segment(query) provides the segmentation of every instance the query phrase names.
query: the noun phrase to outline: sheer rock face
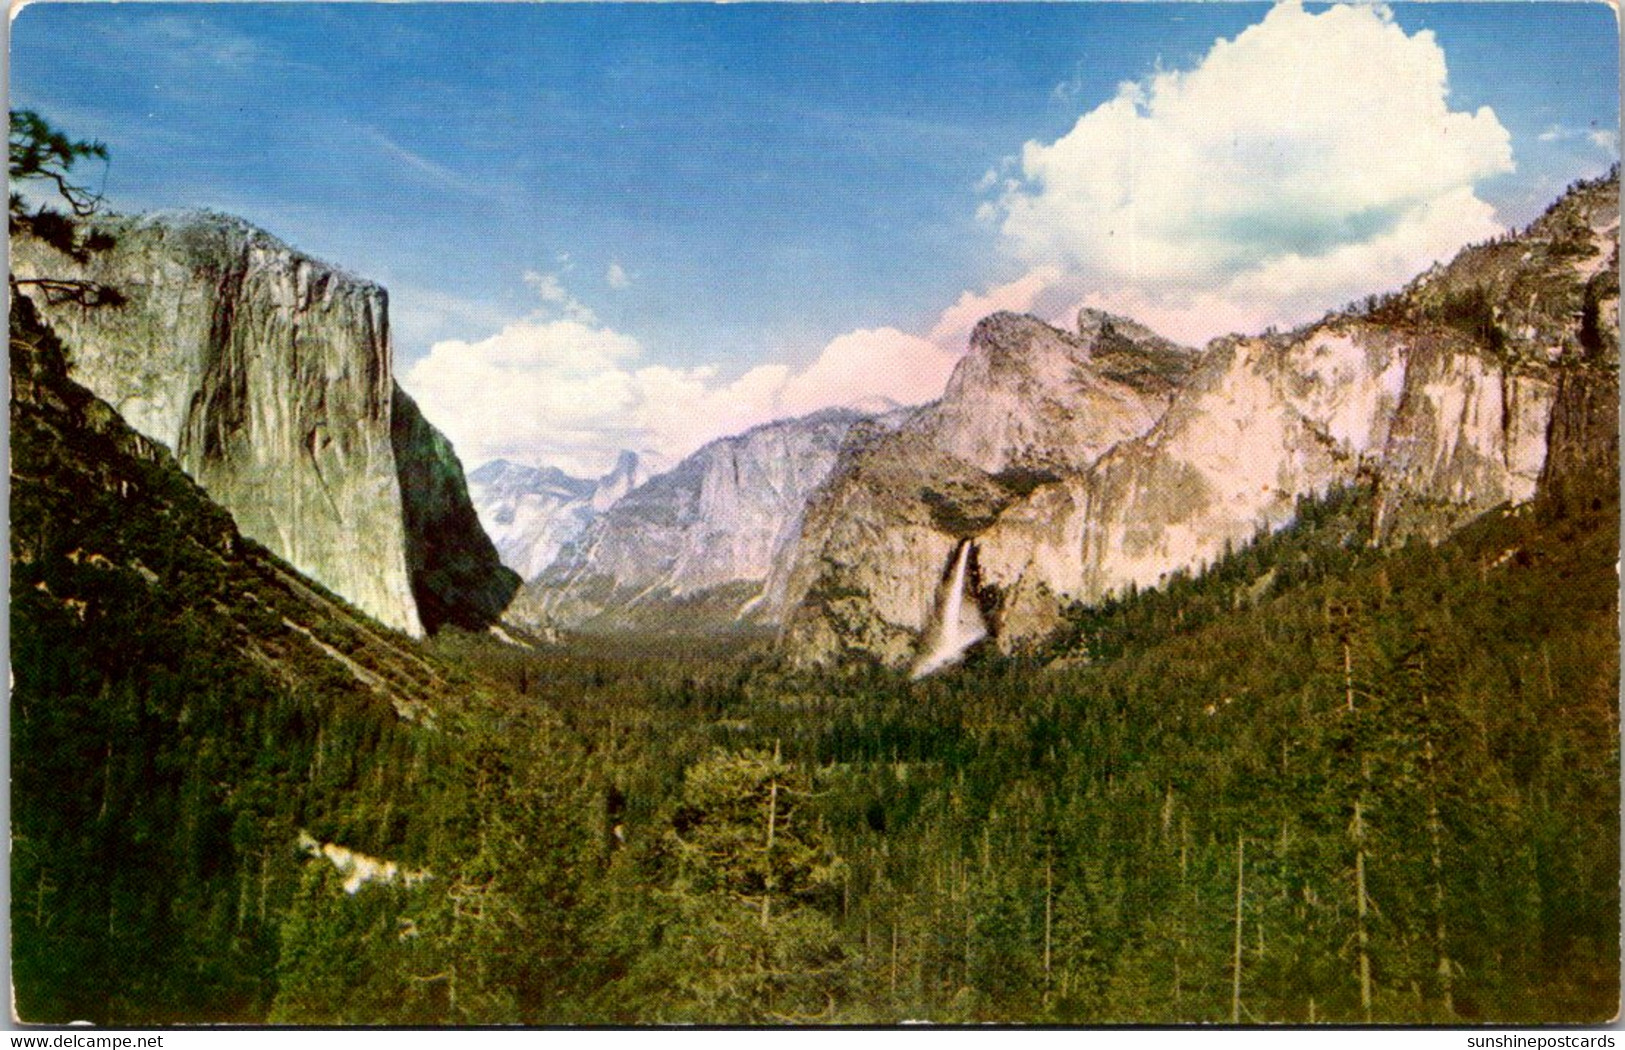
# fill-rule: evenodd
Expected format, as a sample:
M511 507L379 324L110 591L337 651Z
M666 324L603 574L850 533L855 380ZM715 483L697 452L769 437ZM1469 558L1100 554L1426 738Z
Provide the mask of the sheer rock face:
M1156 422L1193 361L1195 352L1166 341L1133 321L1087 309L1080 315L1078 334L1063 332L1029 316L998 312L981 321L972 333L969 350L950 378L943 398L918 415L906 428L944 454L992 476L1005 472L1071 472L1084 468L1125 437L1145 431Z
M555 468L538 468L500 460L485 464L468 476L469 492L487 534L495 544L504 564L516 571L524 581L534 579L550 566L564 547L581 534L592 520L637 486L641 478L637 454L623 450L613 471L596 480L577 478Z
M129 299L123 307L87 309L35 300L71 355L72 376L117 409L136 430L172 449L183 468L232 514L242 531L378 620L408 633L421 634L424 626L415 600L398 461L391 436L395 395L385 290L309 258L242 221L210 212L97 220L118 242L82 267L25 238L13 244L13 269L20 276L44 275L94 280L114 286Z
M593 629L641 628L691 630L754 621L760 614L761 596L777 556L799 531L799 517L811 491L831 470L841 441L861 414L839 409L766 425L706 445L672 469L643 483L595 518L523 592L512 613L519 619Z
M210 660L252 678L270 671L270 681L331 700L346 696L364 705L382 703L404 721L429 725L460 696L444 672L422 649L368 619L352 605L242 535L232 516L181 470L170 448L137 431L110 406L71 378L66 349L25 296L13 304L11 323L12 558L14 625L40 643L83 653L87 635L127 632L134 612L151 619L134 651L158 637L173 638L174 619L183 613L203 611L207 622L196 625L211 641ZM19 669L15 688L39 702L60 702L60 684L37 682L37 659L31 671Z
M785 640L794 659L819 663L860 652L895 666L910 661L929 618L944 567L962 539L979 535L1034 489L1085 470L1104 452L1156 424L1197 356L1122 318L1085 310L1076 333L1064 332L1032 318L999 312L980 323L941 400L912 413L893 428L871 427L854 432L831 479L813 496L780 600Z
M1197 568L1293 519L1297 499L1362 479L1375 480L1380 510L1375 534L1386 538L1419 533L1433 537L1497 504L1531 498L1545 456L1545 428L1555 387L1550 376L1510 374L1449 333L1404 336L1361 322L1333 322L1288 340L1236 339L1217 343L1163 420L1147 434L1113 449L1089 471L1043 488L1007 511L980 539L982 581L996 607L1000 642L1007 650L1038 640L1054 628L1064 602L1094 602L1114 592L1159 586L1173 570Z
M1521 235L1465 250L1450 266L1436 267L1399 294L1284 336L1217 339L1195 362L1132 323L1088 312L1073 337L1029 319L998 315L983 322L942 403L925 408L892 434L855 433L834 473L809 506L786 597L786 643L792 660L816 664L858 654L900 667L915 656L944 568L960 537L974 538L974 586L999 646L1009 652L1037 643L1059 626L1065 605L1157 585L1175 570L1195 570L1293 517L1298 499L1361 480L1375 485L1374 543L1418 536L1433 540L1497 504L1606 486L1611 480L1585 464L1617 462L1618 189L1613 179L1579 186Z

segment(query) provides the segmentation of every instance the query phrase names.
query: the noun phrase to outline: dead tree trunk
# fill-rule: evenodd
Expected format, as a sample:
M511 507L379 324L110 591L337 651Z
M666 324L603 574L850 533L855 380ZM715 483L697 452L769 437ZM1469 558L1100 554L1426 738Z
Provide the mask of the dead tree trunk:
M1372 1019L1371 980L1368 917L1368 903L1365 872L1365 831L1363 799L1357 799L1355 803L1352 833L1356 850L1356 866L1355 877L1356 885L1358 962L1362 1011L1364 1021L1369 1024Z
M1244 881L1244 849L1245 839L1238 833L1235 905L1234 916L1234 938L1232 968L1231 1022L1239 1025L1241 1017L1241 993Z

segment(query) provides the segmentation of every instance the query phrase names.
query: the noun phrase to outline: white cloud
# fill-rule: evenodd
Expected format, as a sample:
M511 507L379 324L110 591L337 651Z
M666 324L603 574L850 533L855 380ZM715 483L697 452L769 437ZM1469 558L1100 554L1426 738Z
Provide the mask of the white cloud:
M1209 288L1167 294L1125 286L1088 291L1078 303L1131 316L1167 337L1195 345L1220 332L1256 333L1271 325L1290 326L1318 318L1330 308L1339 307L1372 292L1399 287L1433 260L1450 256L1465 241L1480 240L1499 232L1492 208L1465 189L1423 208L1419 214L1381 237L1345 244L1317 257L1285 254Z
M1510 136L1487 106L1473 113L1450 111L1445 56L1428 30L1407 36L1382 7L1334 7L1316 15L1289 1L1232 40L1218 40L1198 66L1122 85L1115 97L1082 116L1071 131L1053 143L1028 142L1019 160L1019 181L1005 187L992 208L1009 249L1032 267L1058 268L1092 300L1136 301L1187 338L1206 338L1244 319L1253 325L1294 322L1368 292L1392 288L1458 246L1498 231L1491 210L1472 192L1475 181L1512 168Z
M892 327L852 331L835 338L826 346L816 361L802 372L788 377L778 394L777 407L784 415L799 415L833 405L886 402L904 405L922 403L939 397L960 354Z
M1451 112L1444 56L1428 31L1407 36L1381 7L1335 7L1314 15L1286 2L1233 40L1219 40L1195 69L1157 73L1083 115L1072 130L1052 143L1034 142L983 180L986 214L1026 272L1014 281L959 296L924 337L887 327L860 329L835 338L803 370L768 362L731 378L718 366L673 367L648 361L637 339L608 328L562 283L572 264L561 254L557 272L524 275L541 300L537 312L483 340L437 342L403 379L471 465L499 455L589 474L605 469L621 447L675 461L707 441L764 422L835 405L923 402L939 396L974 324L989 312L1089 305L1128 313L1170 336L1194 343L1221 332L1295 323L1370 292L1393 288L1464 243L1497 233L1493 210L1473 190L1477 180L1512 168L1510 137L1491 111ZM614 260L603 277L609 288L625 287L631 276Z
M428 416L448 435L468 468L498 457L556 466L587 477L609 468L620 448L631 448L672 463L709 441L775 419L803 415L829 406L920 403L939 396L959 355L929 341L891 328L857 330L833 339L807 369L796 371L782 364L763 364L727 381L715 366L680 368L644 363L644 349L635 338L604 327L551 275L525 274L525 278L542 296L544 308L531 318L511 323L486 340L441 340L401 378Z
M458 332L498 330L512 318L512 314L487 301L454 295L437 288L391 280L388 284L392 335L397 354L416 355L441 338Z
M488 339L476 342L449 339L438 343L402 377L403 384L417 397L427 417L446 432L468 467L496 457L567 461L582 451L583 441L593 446L607 439L602 432L622 427L639 398L627 366L642 350L633 338L570 319L515 322Z
M586 324L593 324L597 321L594 312L568 292L562 285L559 274L526 271L521 279L535 291L542 302L544 314L554 315Z
M1538 141L1544 143L1550 143L1583 140L1605 153L1617 154L1619 149L1619 135L1616 129L1587 127L1577 127L1561 124L1552 124L1539 134Z
M963 292L957 301L942 313L929 335L932 341L949 348L962 348L976 323L993 312L1002 311L1026 312L1032 309L1039 296L1061 278L1061 271L1054 267L1042 266L1013 281L993 288L983 293Z

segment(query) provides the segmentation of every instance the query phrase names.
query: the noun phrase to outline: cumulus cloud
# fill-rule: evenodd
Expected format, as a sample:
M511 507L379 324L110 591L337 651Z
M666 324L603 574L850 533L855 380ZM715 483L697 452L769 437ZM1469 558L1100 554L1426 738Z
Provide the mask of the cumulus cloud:
M561 254L556 272L524 275L538 297L537 311L484 339L439 341L402 379L471 465L501 456L592 474L608 467L621 447L673 462L709 440L761 423L837 405L917 404L939 396L977 319L1000 309L1062 315L1055 307L1089 305L1130 314L1169 336L1196 343L1223 332L1299 322L1373 291L1392 289L1465 243L1499 232L1493 209L1474 193L1477 181L1512 168L1510 137L1491 110L1451 111L1445 57L1429 31L1407 35L1382 7L1335 7L1313 14L1288 1L1233 39L1219 40L1196 66L1125 84L1054 142L1031 142L983 178L984 217L1026 273L1010 282L960 295L923 336L888 327L853 330L829 342L806 368L766 362L739 374L715 366L673 367L650 360L637 338L610 329L565 286L572 264ZM626 288L631 277L617 261L603 273L608 289Z
M1429 30L1407 36L1383 7L1333 7L1315 15L1288 1L1232 40L1219 40L1196 67L1121 85L1116 96L1083 115L1061 139L1026 144L1015 172L989 207L1010 251L1031 265L1060 271L1084 300L1136 301L1186 338L1212 336L1234 325L1249 327L1301 320L1371 291L1390 289L1461 245L1499 231L1492 210L1472 192L1477 180L1512 169L1510 136L1491 110L1451 111L1445 57Z
M832 405L861 405L865 407L920 404L939 397L960 354L933 342L889 327L851 331L832 340L809 368L788 377L778 395L777 408L787 415L799 415Z
M965 290L956 302L943 312L930 333L930 340L946 347L962 346L977 322L990 314L1001 310L1019 312L1030 311L1040 296L1059 281L1062 273L1057 267L1042 266L1015 280L980 293Z
M480 341L447 340L437 343L401 377L404 385L419 401L426 415L446 432L468 467L500 456L541 462L578 463L584 445L595 446L620 434L631 440L626 419L639 400L634 378L626 367L642 353L636 339L572 319L513 322L491 337Z
M710 440L775 419L802 415L830 406L882 407L923 402L939 396L959 355L928 340L890 328L856 330L837 337L803 370L767 363L727 380L716 366L678 368L646 362L644 349L634 337L606 328L551 275L526 274L544 302L536 316L508 324L488 339L440 341L401 378L431 420L446 432L468 467L499 457L555 466L586 477L608 469L620 449L630 448L671 464Z

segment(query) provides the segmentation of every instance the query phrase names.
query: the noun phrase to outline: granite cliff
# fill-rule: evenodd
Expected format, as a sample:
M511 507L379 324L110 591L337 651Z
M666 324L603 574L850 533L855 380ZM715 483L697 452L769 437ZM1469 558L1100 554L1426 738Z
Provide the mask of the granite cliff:
M1175 571L1199 569L1261 533L1290 523L1298 500L1351 484L1370 484L1377 500L1369 541L1436 540L1495 505L1521 503L1579 470L1589 454L1548 452L1560 430L1563 449L1614 442L1618 291L1618 177L1579 185L1523 233L1467 250L1404 288L1291 333L1217 339L1200 355L1184 353L1123 320L1085 311L1075 337L1026 318L997 315L981 324L943 399L890 433L856 431L810 504L783 601L785 645L797 663L826 663L857 654L902 667L920 659L923 639L940 633L944 583L961 563L965 589L1000 648L1012 652L1039 642L1058 626L1066 606L1157 584Z
M800 538L774 596L789 648L798 658L822 661L848 653L867 653L895 666L911 662L940 605L939 594L963 541L979 535L1035 490L1087 469L1101 454L1154 425L1189 372L1196 353L1171 343L1126 319L1087 310L1076 332L1064 332L1033 318L1000 312L980 322L940 401L917 410L893 427L855 428L830 478L809 501ZM968 553L970 580L979 579L978 553Z
M387 297L383 289L316 261L241 220L213 213L98 218L97 227L115 238L115 246L82 266L25 237L13 243L13 273L91 280L117 288L128 301L121 307L88 310L35 297L37 307L68 349L72 377L115 408L139 432L173 450L182 468L231 513L244 533L390 627L416 635L443 622L488 620L517 586L476 524L451 448L399 393L393 381Z
M579 536L593 519L642 482L637 454L624 450L611 472L595 480L574 477L556 468L537 468L499 459L483 465L468 475L468 490L485 530L494 543L503 562L528 581L538 576L551 564L565 545Z

